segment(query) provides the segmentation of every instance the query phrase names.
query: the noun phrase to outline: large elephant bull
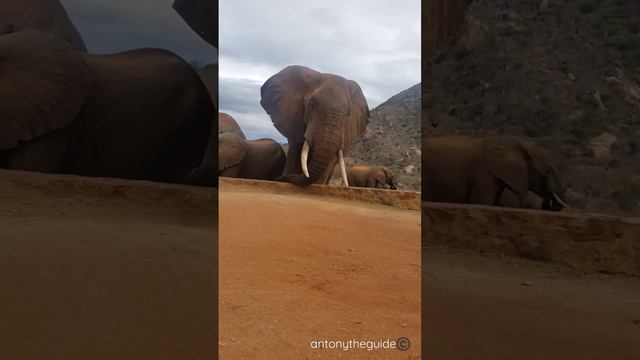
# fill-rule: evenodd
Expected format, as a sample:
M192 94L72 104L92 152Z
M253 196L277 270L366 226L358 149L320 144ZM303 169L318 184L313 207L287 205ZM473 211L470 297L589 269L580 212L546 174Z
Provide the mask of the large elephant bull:
M25 30L0 35L0 167L35 171L72 173L81 175L115 177L172 182L182 182L189 171L200 164L206 147L212 125L211 119L216 112L206 88L191 65L169 51L154 49L140 49L112 55L93 55L74 51L68 43L52 35L34 30Z
M502 193L507 188L517 195L519 207L525 207L529 190L542 198L542 209L558 211L567 206L563 199L565 191L557 172L534 148L516 139L495 137L483 138L476 138L457 136L424 136L422 165L425 176L424 182L423 197L425 201L450 202L495 205L499 205Z
M275 128L288 139L289 146L284 173L280 180L304 186L314 183L327 184L335 167L339 162L343 181L348 186L344 156L354 142L364 134L370 114L366 100L357 82L336 75L323 73L301 66L289 66L267 80L261 87L261 105L270 116Z

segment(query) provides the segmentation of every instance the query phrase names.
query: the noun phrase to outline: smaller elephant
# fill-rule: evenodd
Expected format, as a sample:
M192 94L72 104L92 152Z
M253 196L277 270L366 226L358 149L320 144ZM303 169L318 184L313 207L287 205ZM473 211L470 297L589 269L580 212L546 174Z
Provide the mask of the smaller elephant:
M560 211L569 207L564 201L565 188L557 171L539 149L516 138L508 137L493 137L479 138L460 136L426 136L422 138L423 148L422 162L424 177L422 197L424 201L448 202L493 205L500 205L500 200L505 189L511 191L517 199L517 207L526 209L528 193L532 192L542 199L540 207L544 210Z
M397 190L398 188L393 175L386 167L378 166L354 165L349 170L347 176L348 182L350 186L380 188L386 189L388 187L393 190Z
M276 180L282 175L286 161L286 156L284 150L280 144L271 139L246 140L234 133L226 132L228 133L219 134L218 139L219 148L218 155L218 172L219 176L262 180Z

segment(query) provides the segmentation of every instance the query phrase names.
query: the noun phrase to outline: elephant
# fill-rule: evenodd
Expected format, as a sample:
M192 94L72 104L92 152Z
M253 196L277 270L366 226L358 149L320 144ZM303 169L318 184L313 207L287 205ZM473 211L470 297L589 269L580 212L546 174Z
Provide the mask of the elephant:
M500 199L504 190L508 189L517 194L519 207L525 209L528 192L531 191L542 198L542 210L559 211L569 206L563 200L565 191L557 171L542 157L537 149L517 139L508 137L491 137L477 138L461 136L424 136L423 141L423 151L422 164L425 176L423 195L423 201L450 202L495 205L500 205Z
M261 87L261 105L270 117L276 129L288 139L288 147L287 160L284 172L279 180L293 183L300 186L306 186L313 183L327 184L337 163L339 163L344 184L348 186L344 157L355 140L363 136L370 116L368 105L360 86L354 80L349 80L337 75L319 72L303 66L293 65L285 68L268 79Z
M218 133L221 134L227 132L236 133L240 138L247 140L245 135L238 124L234 118L229 115L225 113L219 113L218 118Z
M218 160L218 172L219 176L264 180L275 180L282 175L286 160L286 155L281 145L272 139L245 140L238 135L232 132L227 132L219 134L218 141L219 145Z
M387 188L388 185L391 190L397 190L398 188L393 175L386 167L378 166L354 165L349 170L347 174L348 182L350 186L380 188Z
M69 18L63 6L59 0L0 0L0 35L1 35L28 29L33 29L48 33L57 37L69 43L74 50L86 52L86 46L81 36L74 25Z
M191 28L195 32L205 41L217 48L218 46L218 2L213 0L175 0L172 6L175 10Z
M0 167L45 172L69 173L90 176L113 177L169 182L182 182L188 173L202 162L212 125L211 116L217 112L204 85L190 64L171 52L157 49L140 49L109 55L93 55L75 51L69 44L49 34L31 29L0 35Z
M220 112L218 116L217 134L214 127L211 130L210 137L208 142L207 149L201 164L198 168L192 170L188 175L185 182L189 184L205 186L213 184L219 175L218 165L219 147L218 135L226 133L234 134L242 140L246 140L246 136L234 118L228 114ZM236 156L237 160L232 160L238 162L233 164L234 169L239 169L238 165L242 160L244 156ZM246 146L243 153L246 155ZM231 143L235 142L233 139Z

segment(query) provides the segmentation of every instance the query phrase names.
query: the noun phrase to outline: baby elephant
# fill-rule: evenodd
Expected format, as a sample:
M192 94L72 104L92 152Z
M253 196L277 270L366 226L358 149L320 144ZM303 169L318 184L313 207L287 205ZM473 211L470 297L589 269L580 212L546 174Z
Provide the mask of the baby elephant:
M347 176L349 186L381 188L386 189L388 187L393 190L397 190L398 188L394 180L393 174L386 168L381 166L354 165L349 170Z
M264 180L275 180L282 175L286 161L286 155L281 145L272 139L245 140L238 135L234 133L227 132L219 135L218 141L219 145L218 160L218 172L219 176Z

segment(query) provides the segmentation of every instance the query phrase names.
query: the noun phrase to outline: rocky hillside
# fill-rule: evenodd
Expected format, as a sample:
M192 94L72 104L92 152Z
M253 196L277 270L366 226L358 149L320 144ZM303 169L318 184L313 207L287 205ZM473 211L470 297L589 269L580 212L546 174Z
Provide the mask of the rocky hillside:
M640 214L640 108L640 2L613 0L478 0L467 8L467 20L459 42L451 48L442 48L427 59L423 80L425 84L422 132L444 134L508 134L530 139L551 153L569 189L568 199L573 207L586 211L633 215Z
M419 191L421 180L420 124L421 83L410 88L392 97L371 111L371 115L365 136L354 145L347 155L347 166L354 164L380 165L388 167L395 174L400 188Z

